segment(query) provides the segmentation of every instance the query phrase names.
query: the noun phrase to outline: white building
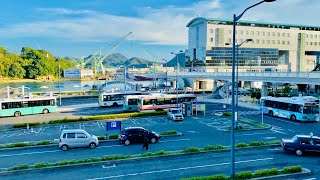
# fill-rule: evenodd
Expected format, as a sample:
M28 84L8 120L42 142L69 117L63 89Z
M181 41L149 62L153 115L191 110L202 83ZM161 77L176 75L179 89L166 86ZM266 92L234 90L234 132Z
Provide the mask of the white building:
M250 21L238 21L236 28L236 42L239 44L248 39L253 39L253 42L244 43L239 49L239 71L263 71L267 69L282 71L310 71L314 68L316 63L320 63L320 26L314 26L287 24L273 23ZM232 28L233 21L229 20L199 17L192 19L187 25L188 29L188 49L186 52L186 66L194 66L195 69L206 71L227 71L231 70L232 56L232 46L224 43L232 43Z
M89 77L93 77L93 70L89 69L83 69L75 68L72 68L64 70L64 78L72 78L79 79Z

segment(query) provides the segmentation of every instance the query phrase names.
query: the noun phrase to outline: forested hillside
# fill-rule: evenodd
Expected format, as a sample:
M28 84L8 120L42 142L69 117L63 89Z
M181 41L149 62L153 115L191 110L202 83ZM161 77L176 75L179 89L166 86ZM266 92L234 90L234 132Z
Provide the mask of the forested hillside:
M34 79L38 78L42 76L58 76L58 58L54 57L50 52L43 50L39 50L33 49L29 47L22 47L21 54L17 54L8 52L4 47L0 47L0 77L19 78L29 78ZM61 58L60 60L61 76L64 69L75 67L71 62Z

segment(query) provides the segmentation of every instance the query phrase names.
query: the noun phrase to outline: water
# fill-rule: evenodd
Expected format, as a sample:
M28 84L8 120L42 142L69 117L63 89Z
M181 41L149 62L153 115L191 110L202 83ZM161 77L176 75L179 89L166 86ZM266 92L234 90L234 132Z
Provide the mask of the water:
M23 85L28 88L25 88L25 92L58 92L59 90L59 83L57 82L12 82L10 83L0 83L0 91L1 89L5 90L8 85L11 88L19 88L19 91L21 91L21 86ZM60 83L61 87L61 91L77 91L90 90L92 86L92 85L96 85L100 86L106 82L105 80L97 80L95 81L64 81ZM132 81L128 80L127 82L135 85L136 84L140 84L144 86L148 86L152 84L154 82L148 81ZM108 90L117 89L124 89L124 84L111 84L113 85L108 85L107 88ZM130 88L128 85L126 89ZM45 86L48 88L43 88ZM106 81L109 82L111 81Z

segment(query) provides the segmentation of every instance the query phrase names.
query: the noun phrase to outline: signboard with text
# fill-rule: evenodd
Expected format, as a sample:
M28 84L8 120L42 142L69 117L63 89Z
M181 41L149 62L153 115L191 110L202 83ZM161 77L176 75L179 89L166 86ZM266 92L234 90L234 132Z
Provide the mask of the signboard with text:
M106 128L107 126L107 131L114 130L121 130L121 121L107 121L107 125Z

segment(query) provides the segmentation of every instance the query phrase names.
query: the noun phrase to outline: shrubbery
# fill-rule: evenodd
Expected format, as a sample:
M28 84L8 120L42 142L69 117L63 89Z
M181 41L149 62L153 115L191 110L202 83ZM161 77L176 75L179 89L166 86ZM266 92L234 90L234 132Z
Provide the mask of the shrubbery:
M279 170L277 168L274 168L270 169L264 169L255 171L255 174L254 172L253 177L263 177L268 176L277 175L279 174Z
M170 131L165 131L160 133L160 135L172 135L177 134L177 131L175 130L168 130Z
M98 136L98 140L105 140L107 138L104 136Z
M252 173L249 171L242 171L244 172L240 172L235 174L235 178L236 180L240 180L249 179L253 177Z
M300 166L290 166L292 167L287 167L283 168L282 172L286 174L291 173L302 172L302 167Z
M119 135L117 134L110 134L109 137L109 139L118 139L119 137Z
M239 148L243 147L247 147L248 145L247 144L242 142L242 143L235 144L237 145L235 146Z

